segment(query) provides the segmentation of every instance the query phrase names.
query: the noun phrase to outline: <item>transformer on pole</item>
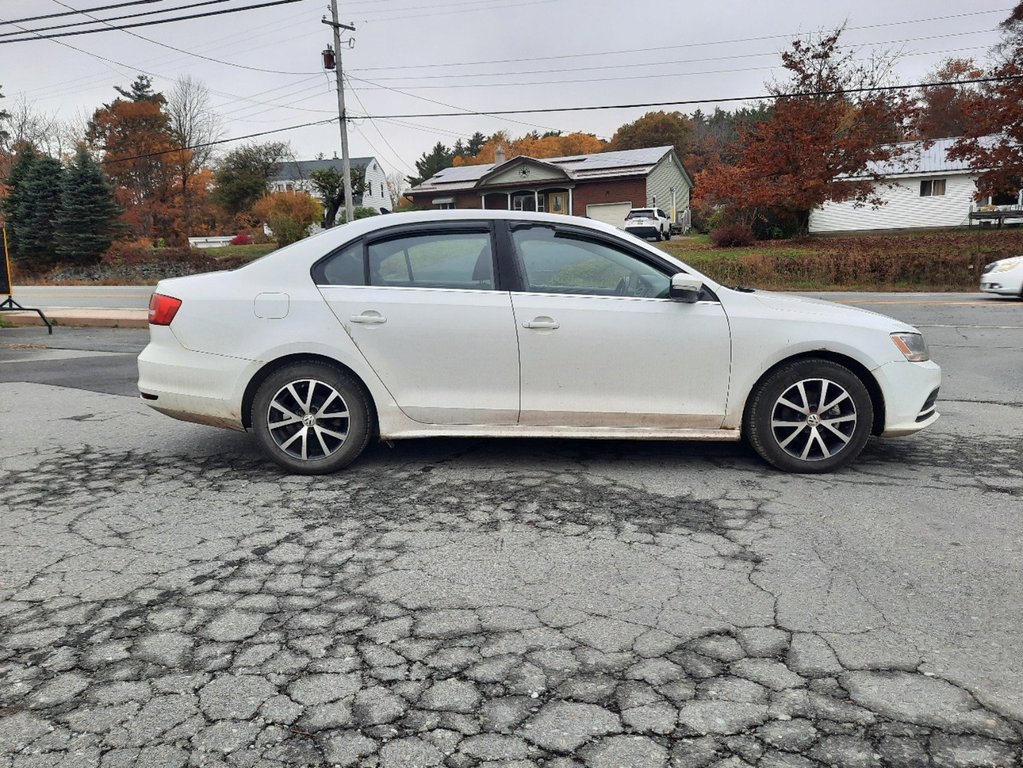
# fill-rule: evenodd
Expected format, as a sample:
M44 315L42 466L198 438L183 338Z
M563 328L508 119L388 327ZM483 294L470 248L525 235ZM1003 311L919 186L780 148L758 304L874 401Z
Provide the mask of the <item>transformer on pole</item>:
M345 202L346 222L352 222L354 218L354 208L351 175L351 168L348 144L347 125L347 120L344 96L344 84L342 64L340 54L341 45L340 30L355 31L355 26L341 24L338 19L338 0L331 0L331 20L322 19L322 23L331 26L333 31L333 49L329 46L323 53L324 68L335 70L342 156ZM328 61L332 61L333 67L329 66Z

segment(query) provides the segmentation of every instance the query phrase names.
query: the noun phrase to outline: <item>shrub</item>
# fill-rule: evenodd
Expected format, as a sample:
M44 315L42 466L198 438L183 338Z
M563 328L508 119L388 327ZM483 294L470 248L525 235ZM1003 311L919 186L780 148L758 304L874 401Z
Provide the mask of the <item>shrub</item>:
M315 199L303 192L276 192L260 198L252 208L253 215L268 225L279 245L283 247L302 239L311 225L321 220L323 215L322 205Z
M230 242L231 245L249 245L253 243L253 237L247 233L238 233Z
M743 247L750 246L754 241L754 236L750 226L735 223L721 226L711 231L709 236L712 243L717 247Z

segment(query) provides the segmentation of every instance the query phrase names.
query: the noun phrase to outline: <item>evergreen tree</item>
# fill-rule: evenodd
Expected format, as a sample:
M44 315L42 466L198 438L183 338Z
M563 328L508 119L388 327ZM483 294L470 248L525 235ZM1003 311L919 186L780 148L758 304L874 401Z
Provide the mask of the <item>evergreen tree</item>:
M127 90L119 86L114 86L115 90L123 97L132 102L148 101L161 104L166 104L166 99L162 93L152 91L152 79L145 75L138 75L135 80L131 83Z
M4 182L8 189L8 194L0 203L0 211L2 211L7 232L8 250L14 258L21 254L21 244L18 238L17 227L24 214L24 181L32 167L39 158L38 152L30 145L22 149L18 154Z
M473 157L477 156L487 142L487 138L481 132L477 131L468 139L466 147L468 155Z
M64 169L59 161L48 156L42 156L33 163L25 175L21 187L23 196L20 202L18 216L13 227L19 248L18 255L20 262L29 264L34 268L44 268L55 263L54 221L59 207Z
M451 167L454 159L454 152L439 141L429 153L425 153L414 163L418 172L418 176L410 176L406 179L412 186L416 186L445 168Z
M278 166L291 155L290 145L285 142L269 142L264 144L251 144L238 147L230 151L219 163L215 174L216 184L214 199L232 215L236 215L251 208L257 200L269 192L271 177L277 172Z
M57 258L63 262L82 264L94 264L111 244L120 210L114 202L111 188L100 166L84 148L80 148L74 162L64 174L60 203L55 219L55 247Z

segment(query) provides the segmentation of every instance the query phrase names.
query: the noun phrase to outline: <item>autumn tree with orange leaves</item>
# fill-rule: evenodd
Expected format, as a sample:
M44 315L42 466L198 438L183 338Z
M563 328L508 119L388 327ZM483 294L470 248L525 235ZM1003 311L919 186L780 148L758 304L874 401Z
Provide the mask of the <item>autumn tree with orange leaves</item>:
M137 236L152 240L163 239L171 244L183 244L185 240L182 222L176 169L186 162L182 156L189 154L187 150L178 150L170 129L170 120L164 109L165 100L161 94L151 92L146 78L140 76L129 91L117 89L124 96L96 110L89 124L87 138L93 149L101 152L101 164L113 188L115 200L124 211L122 220Z
M462 156L456 155L453 159L453 166L490 164L495 162L498 147L502 147L506 159L522 156L537 158L560 157L601 152L606 150L607 143L591 134L577 132L563 135L557 132L541 135L535 132L514 139L502 131L490 137L475 156Z
M789 76L786 82L771 86L777 97L769 118L740 129L738 157L734 166L713 166L699 175L696 186L699 203L705 207L723 207L733 219L753 225L771 220L802 234L808 230L810 210L826 202L852 200L861 204L881 205L876 185L886 183L878 165L896 161L907 150L894 144L903 138L902 127L910 110L909 102L899 91L857 91L884 83L891 77L892 57L879 57L864 65L856 60L854 52L840 45L841 28L808 41L797 39L781 58Z
M973 169L979 171L977 199L1004 194L1015 197L1023 185L1023 0L1017 4L1008 18L1000 24L1004 37L995 52L997 61L984 74L993 80L980 85L978 94L963 107L966 118L963 136L948 152L950 158L968 161Z

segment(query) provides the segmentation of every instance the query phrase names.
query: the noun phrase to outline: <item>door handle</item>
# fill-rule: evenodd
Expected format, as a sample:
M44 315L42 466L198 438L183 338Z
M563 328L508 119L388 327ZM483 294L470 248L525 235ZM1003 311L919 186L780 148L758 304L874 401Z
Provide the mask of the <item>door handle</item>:
M357 315L350 317L350 322L358 324L365 324L369 325L378 324L382 324L386 322L386 318L378 312L370 310Z
M551 330L558 329L561 324L552 318L545 316L535 317L532 321L530 321L523 323L523 327L529 329L546 329Z

